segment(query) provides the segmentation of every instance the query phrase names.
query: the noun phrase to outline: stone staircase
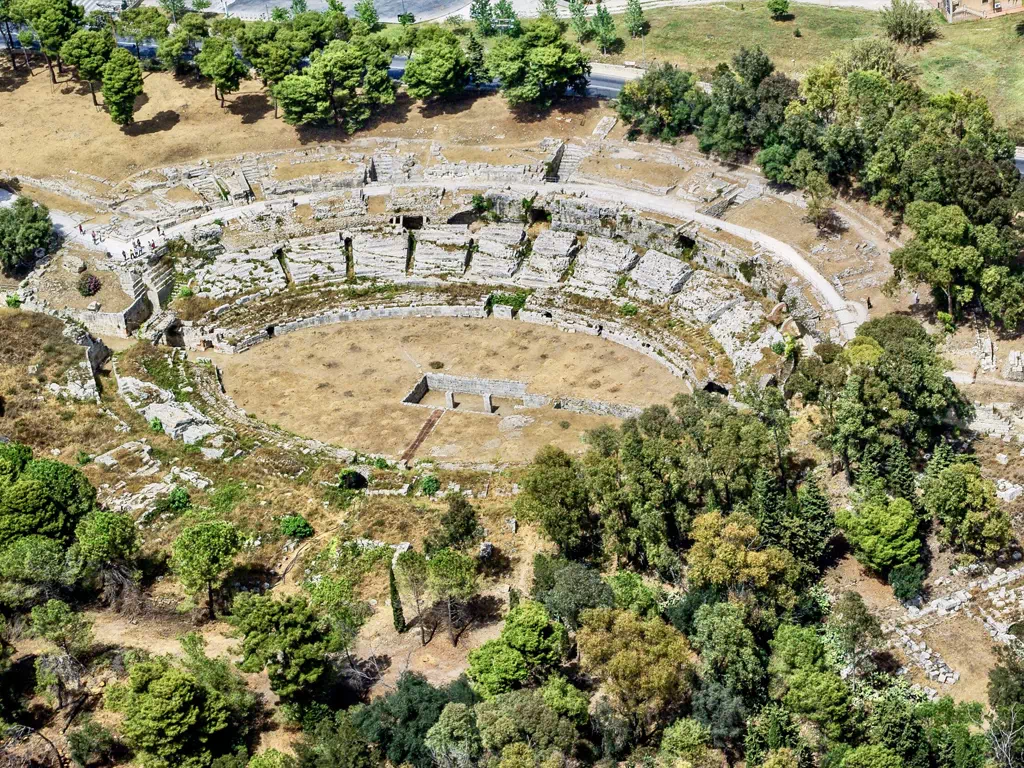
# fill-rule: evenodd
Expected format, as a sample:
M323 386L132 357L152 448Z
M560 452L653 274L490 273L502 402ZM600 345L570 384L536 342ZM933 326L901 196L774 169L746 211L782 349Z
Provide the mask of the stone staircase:
M555 182L568 181L578 168L585 157L589 154L584 146L576 144L567 143L564 149L560 160L556 168L553 168L548 177L549 181Z
M394 158L390 153L382 152L374 152L372 157L373 169L373 180L380 182L392 181L394 176Z

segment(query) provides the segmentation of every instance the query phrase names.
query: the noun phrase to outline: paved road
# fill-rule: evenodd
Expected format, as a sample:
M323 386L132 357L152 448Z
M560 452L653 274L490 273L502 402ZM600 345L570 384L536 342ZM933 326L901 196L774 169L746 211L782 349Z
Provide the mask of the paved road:
M588 95L606 98L614 98L621 90L625 82L642 76L644 71L636 68L604 64L593 64L588 89ZM392 78L400 79L404 73L408 59L404 56L395 56L392 61L389 72ZM493 89L497 87L496 83L492 83L482 88L487 89Z

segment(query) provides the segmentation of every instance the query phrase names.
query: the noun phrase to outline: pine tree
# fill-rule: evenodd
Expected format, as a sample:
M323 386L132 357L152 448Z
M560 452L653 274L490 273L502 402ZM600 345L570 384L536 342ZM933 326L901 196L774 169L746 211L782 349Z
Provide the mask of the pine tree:
M405 632L407 628L400 596L395 576L393 567L389 565L389 586L394 626L397 632L401 634Z
M473 83L476 87L480 87L480 85L489 81L490 77L485 64L484 55L484 50L482 45L475 35L470 33L469 40L467 46L467 67Z
M835 518L828 498L815 476L811 474L800 488L797 494L799 513L786 519L786 531L785 548L793 553L801 561L814 565L819 564L827 552L831 541L835 533Z
M915 508L918 506L916 488L915 475L911 467L905 447L900 442L889 453L886 464L886 481L888 489L893 496L907 499Z
M585 0L569 0L569 9L571 20L571 24L579 42L583 43L589 38L591 31L589 20L586 13L586 7Z
M646 22L643 11L640 4L640 0L628 0L625 16L625 25L632 38L641 37L645 30Z
M929 480L937 477L940 473L954 462L954 454L950 445L945 442L941 442L936 448L926 467L925 473Z
M593 33L601 49L603 54L607 54L608 49L614 45L617 39L614 21L606 6L602 3L598 2L596 8L591 24Z
M539 13L540 16L548 16L552 18L557 18L557 0L540 0Z
M470 8L470 17L476 24L478 33L486 38L494 33L494 19L493 10L491 6L490 0L472 0Z

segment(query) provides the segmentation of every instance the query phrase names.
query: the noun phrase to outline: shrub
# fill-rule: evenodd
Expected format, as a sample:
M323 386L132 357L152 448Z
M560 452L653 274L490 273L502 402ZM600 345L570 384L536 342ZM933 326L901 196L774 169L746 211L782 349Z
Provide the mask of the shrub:
M794 28L794 37L800 38L802 35L801 31L799 27Z
M632 303L628 302L620 306L620 312L623 316L628 317L633 317L637 315L639 311L638 306Z
M911 600L921 593L925 572L924 566L919 563L899 565L891 571L888 578L889 583L893 590L894 596L901 601Z
M5 301L7 307L13 309L21 308L20 307L22 303L21 299L15 294L7 294Z
M188 511L191 507L191 500L188 491L184 488L180 486L175 486L168 496L168 508L174 512L181 513Z
M523 291L518 291L514 293L496 293L491 295L490 300L491 305L503 305L512 307L517 312L523 309L530 293Z
M79 279L78 284L78 292L84 297L89 297L95 295L101 289L101 282L97 276L85 272Z
M789 14L789 4L788 0L768 0L766 6L774 20L782 20Z
M489 211L493 208L493 202L484 197L482 194L477 193L472 196L471 206L474 212L478 214L483 214Z
M891 6L882 10L881 16L886 35L895 42L910 45L919 46L933 38L937 34L932 10L919 7L913 0L891 0Z
M190 298L194 296L194 292L193 289L187 286L184 286L179 289L178 293L178 297L184 299Z
M280 529L282 534L288 538L307 538L313 535L314 529L306 519L300 515L291 515L283 518L280 522Z
M420 481L420 488L424 494L431 497L437 494L440 489L440 480L434 475L427 475Z
M429 367L434 370L440 370L444 368L444 363L436 360L429 363Z
M151 431L158 434L162 434L164 431L162 423L159 418L153 417L149 422L149 427Z
M97 764L107 764L115 745L113 736L108 729L92 720L87 720L82 727L71 732L68 736L68 742L71 759L77 766L85 766Z

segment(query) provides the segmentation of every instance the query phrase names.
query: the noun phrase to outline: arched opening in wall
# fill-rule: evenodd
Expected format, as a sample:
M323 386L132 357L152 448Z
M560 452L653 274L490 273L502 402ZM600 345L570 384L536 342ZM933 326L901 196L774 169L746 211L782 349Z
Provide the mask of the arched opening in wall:
M688 258L692 257L696 244L695 240L683 233L677 233L675 240L675 245L682 253L683 258Z
M551 216L547 210L543 208L535 208L531 207L528 213L528 223L532 224L540 222L550 222Z
M165 334L165 340L168 346L179 348L184 348L185 346L181 324L177 322L166 329Z
M418 230L423 228L424 224L424 217L421 215L404 215L402 218L402 223L405 229L410 230Z
M275 334L275 325L268 325L265 330L267 334L268 338L273 338Z
M352 248L352 237L348 236L343 239L343 245L346 262L346 277L350 278L354 277L354 266Z
M707 392L716 393L725 396L729 396L729 390L720 384L712 380L707 382L703 388Z
M476 212L470 210L466 211L463 211L453 215L447 221L448 224L461 225L469 225L478 220L479 216Z
M553 317L552 313L550 312L545 311L544 313L543 311L543 316L547 319L552 319Z

